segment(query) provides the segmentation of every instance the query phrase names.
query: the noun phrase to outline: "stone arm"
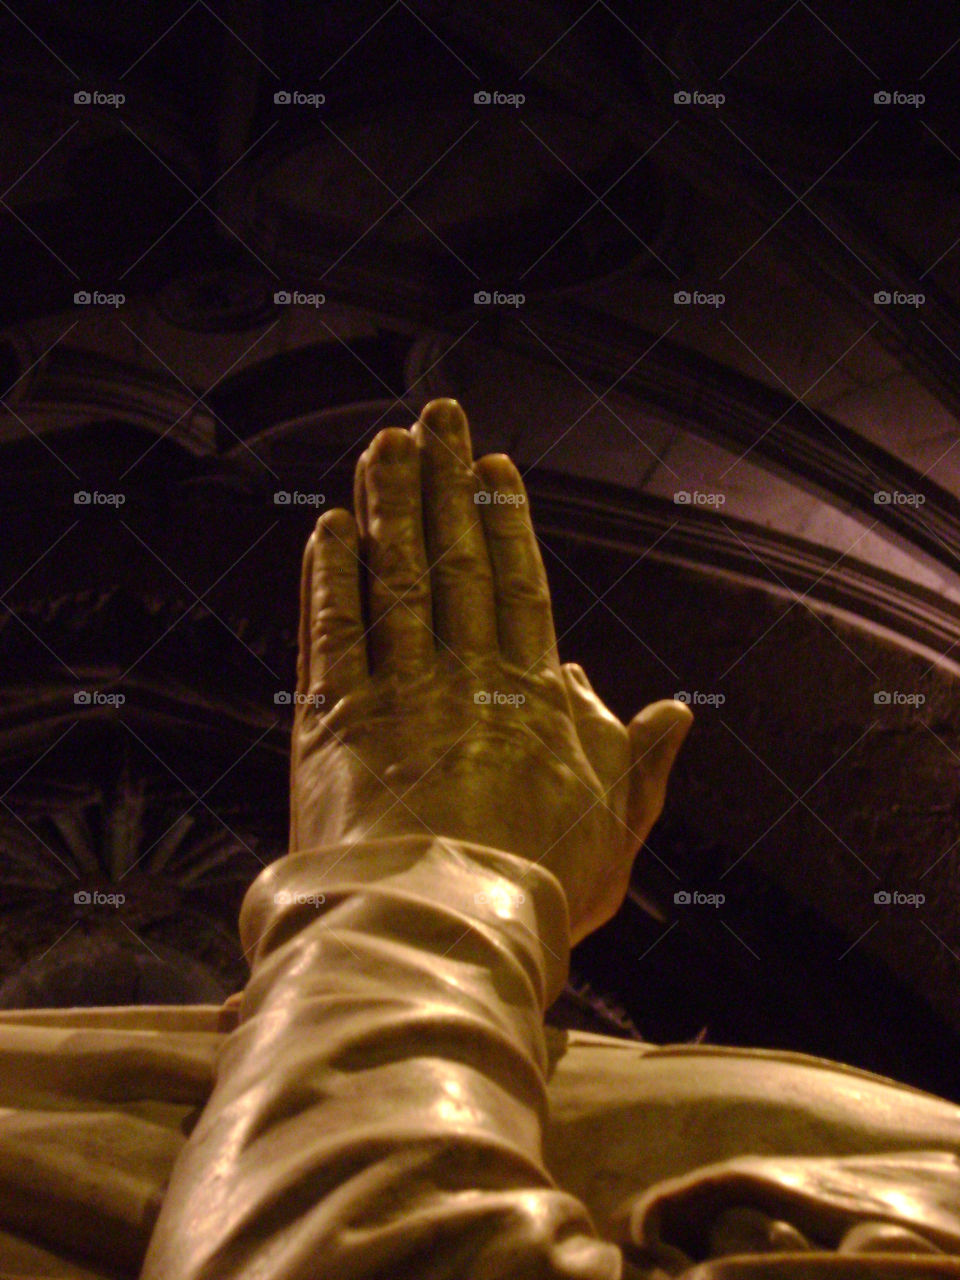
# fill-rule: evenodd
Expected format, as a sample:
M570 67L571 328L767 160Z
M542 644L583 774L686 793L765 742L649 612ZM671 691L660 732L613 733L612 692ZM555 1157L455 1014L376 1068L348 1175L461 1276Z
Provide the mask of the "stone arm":
M502 455L473 463L466 420L454 401L428 405L412 431L382 431L357 464L356 521L344 510L324 513L304 555L297 710L292 751L291 852L260 874L242 905L241 938L252 967L238 1026L220 1055L214 1092L175 1166L142 1273L143 1280L540 1280L617 1280L623 1270L620 1249L598 1239L584 1205L554 1185L542 1161L547 1062L542 1012L563 988L571 943L610 917L623 900L633 858L660 811L668 772L691 717L680 703L655 703L624 726L600 703L579 667L559 665L546 581L519 473Z
M254 958L238 1028L230 1037L220 1059L215 1090L174 1172L144 1268L143 1280L308 1280L384 1277L505 1280L614 1280L621 1275L620 1249L596 1239L588 1213L576 1199L555 1187L542 1162L546 1058L541 1013L565 981L568 930L565 899L556 878L512 855L475 845L415 835L289 855L263 872L247 895L241 918L242 940Z

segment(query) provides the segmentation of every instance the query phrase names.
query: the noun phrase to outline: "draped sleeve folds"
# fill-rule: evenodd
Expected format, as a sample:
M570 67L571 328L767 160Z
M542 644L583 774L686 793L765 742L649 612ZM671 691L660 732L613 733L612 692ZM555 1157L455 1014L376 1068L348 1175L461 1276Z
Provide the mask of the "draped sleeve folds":
M568 907L559 881L542 867L501 851L425 835L291 853L263 871L247 894L240 917L241 940L252 966L236 1031L224 1042L211 1099L176 1164L143 1270L143 1280L309 1280L386 1277L504 1280L618 1280L623 1271L620 1249L599 1238L583 1202L556 1186L542 1160L542 1139L547 1116L544 1010L564 986L568 963Z

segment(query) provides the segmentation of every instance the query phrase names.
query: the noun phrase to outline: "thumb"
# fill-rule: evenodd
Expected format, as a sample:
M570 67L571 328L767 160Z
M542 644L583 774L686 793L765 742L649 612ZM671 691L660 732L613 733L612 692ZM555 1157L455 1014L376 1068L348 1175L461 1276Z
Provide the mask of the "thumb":
M633 718L628 727L631 749L630 786L627 807L627 823L640 844L644 841L663 810L668 779L675 760L695 718L687 705L672 698L649 704Z

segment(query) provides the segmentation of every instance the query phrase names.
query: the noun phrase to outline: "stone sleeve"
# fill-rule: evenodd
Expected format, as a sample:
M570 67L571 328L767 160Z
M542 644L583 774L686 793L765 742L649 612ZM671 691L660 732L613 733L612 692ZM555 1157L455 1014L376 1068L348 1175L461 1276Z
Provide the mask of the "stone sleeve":
M562 989L568 966L568 906L556 877L519 857L478 845L423 835L334 846L287 855L261 873L246 895L240 918L241 939L252 966L237 1029L228 1037L218 1062L215 1090L175 1166L144 1265L141 1280L508 1280L619 1280L623 1257L615 1245L598 1239L585 1206L555 1185L543 1164L541 1142L546 1116L544 1010Z

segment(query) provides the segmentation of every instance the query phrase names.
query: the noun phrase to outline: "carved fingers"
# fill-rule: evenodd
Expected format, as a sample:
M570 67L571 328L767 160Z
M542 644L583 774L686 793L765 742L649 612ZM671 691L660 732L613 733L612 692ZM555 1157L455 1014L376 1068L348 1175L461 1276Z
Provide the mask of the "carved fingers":
M482 506L473 500L481 487L472 466L472 448L467 418L455 400L442 399L429 402L411 432L421 455L424 531L433 592L433 620L438 641L467 666L497 652L497 636L493 576L481 515Z
M422 527L420 456L409 431L393 427L378 433L358 464L357 488L360 492L358 515L362 546L368 570L367 581L370 629L367 637L372 672L414 673L433 661L434 651L431 611L431 576L426 557Z
M334 508L321 517L309 541L304 555L301 587L300 654L298 661L298 693L312 695L310 701L322 709L331 705L367 676L367 653L360 593L357 527L353 517L346 510Z
M507 455L491 455L474 464L467 418L455 400L430 401L411 430L388 428L379 432L357 462L354 490L355 518L340 508L323 515L305 550L301 588L299 693L324 694L326 707L373 674L413 674L429 669L439 653L448 653L466 668L498 656L528 672L559 664L548 586L521 476Z
M475 467L484 485L483 495L487 500L480 504L485 540L493 571L497 628L500 650L504 659L520 666L525 673L551 666L558 669L559 664L549 588L541 555L533 527L525 486L516 467L506 454L492 454L479 459Z

